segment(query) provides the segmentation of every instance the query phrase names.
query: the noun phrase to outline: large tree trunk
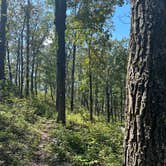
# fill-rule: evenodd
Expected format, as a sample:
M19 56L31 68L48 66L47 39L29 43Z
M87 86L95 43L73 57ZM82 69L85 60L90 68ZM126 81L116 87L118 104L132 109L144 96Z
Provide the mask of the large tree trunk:
M5 78L5 67L4 67L5 65L4 64L6 52L6 30L7 14L7 4L6 0L2 0L1 3L1 13L0 28L0 80L4 80Z
M57 78L56 103L56 107L58 114L57 122L63 122L61 123L65 124L66 117L65 116L65 85L66 71L65 73L66 65L66 61L65 44L65 33L66 25L65 27L66 13L66 0L55 0L56 6L56 14L55 12L56 18L56 29L58 37L58 44L57 61Z
M125 144L124 150L125 154L124 162L124 166L165 166L166 164L166 93L166 0L143 0L145 1L137 0L132 0L132 20L131 29L130 52L127 81L127 107L126 111Z

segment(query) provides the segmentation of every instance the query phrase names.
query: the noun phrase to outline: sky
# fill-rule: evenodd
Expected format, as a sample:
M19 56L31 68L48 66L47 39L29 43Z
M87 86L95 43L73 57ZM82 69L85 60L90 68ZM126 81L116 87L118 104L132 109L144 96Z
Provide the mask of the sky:
M130 26L130 5L128 4L129 5L125 5L121 7L116 7L115 13L113 18L114 26L114 30L112 34L113 39L116 39L121 40L123 38L129 38Z

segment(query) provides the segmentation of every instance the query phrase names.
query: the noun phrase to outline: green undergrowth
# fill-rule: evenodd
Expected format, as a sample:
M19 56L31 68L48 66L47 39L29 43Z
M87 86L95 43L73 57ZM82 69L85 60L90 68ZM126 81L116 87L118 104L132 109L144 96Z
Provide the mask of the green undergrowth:
M66 127L59 125L57 126L56 130L52 131L52 138L53 140L51 144L52 151L52 155L50 161L50 165L63 165L63 163L68 163L74 166L120 166L122 162L122 134L120 128L114 124L114 125L102 122L98 122L96 117L96 122L92 123L84 119L84 114L79 113L77 114L73 114L69 113L67 117L67 123Z
M55 120L56 118L55 105L50 102L51 101L46 101L42 98L30 100L13 98L5 101L5 104L0 104L0 165L6 165L17 166L26 165L28 166L33 164L31 163L37 162L35 156L36 152L38 151L41 139L42 126L50 121L53 127L48 129L49 136L50 138L46 146L43 148L50 153L45 159L46 165L55 166L62 166L67 164L73 166L120 166L122 161L122 134L120 128L118 124L108 124L103 122L102 118L94 117L94 123L89 122L88 117L88 112L83 109L76 111L78 113L73 113L67 112L67 122L66 127L60 124L57 124Z
M35 109L32 108L26 100L11 99L13 100L8 100L7 99L6 104L0 104L0 165L28 165L33 159L34 153L37 149L40 140L40 136L39 132L36 127L36 122L39 122L39 117L35 114L34 113Z

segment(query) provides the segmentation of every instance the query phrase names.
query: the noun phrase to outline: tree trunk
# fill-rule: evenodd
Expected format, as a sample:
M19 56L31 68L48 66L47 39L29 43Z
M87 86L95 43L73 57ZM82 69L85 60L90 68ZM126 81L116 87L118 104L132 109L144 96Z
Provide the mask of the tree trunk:
M54 102L54 90L53 85L50 84L50 93L52 101Z
M101 105L101 113L104 114L104 109L105 101L105 97L103 97Z
M30 58L30 54L29 56L30 52L30 47L29 49L30 41L30 0L26 1L28 2L26 12L26 26L27 30L26 34L27 32L26 37L26 86L25 91L27 98L29 95L29 72Z
M66 15L66 0L55 0L56 6L56 14L55 12L56 20L56 29L58 37L58 43L57 62L57 78L56 103L56 109L58 113L58 116L57 121L63 123L64 125L66 120L65 113L65 86L66 70L65 72L66 66L66 62L65 43L65 33L66 25L65 27Z
M23 55L24 43L24 36L23 36L25 25L25 16L24 19L22 30L20 36L21 43L20 44L20 64L21 68L20 77L20 83L21 81L20 86L20 98L24 97L23 96L23 88L24 84L23 86L24 82L24 59Z
M110 120L110 93L108 79L106 82L106 103L107 117L107 121L109 124Z
M96 82L95 93L95 112L97 116L99 113L99 108L98 103L99 105L98 96L98 82Z
M75 74L75 65L76 51L76 45L74 42L73 47L73 57L72 68L71 83L71 104L70 102L71 106L71 112L73 112L74 108L74 90L75 76L74 78Z
M12 82L12 74L11 67L10 56L10 52L8 42L7 43L7 60L8 66L8 70L9 80L11 84Z
M110 103L110 110L111 118L112 122L114 122L114 118L113 109L113 98L112 85L110 88L110 94L111 98Z
M91 69L92 65L91 62L92 64L91 54L90 43L89 45L88 51L89 63L89 102L90 106L89 104L90 114L90 121L93 121L93 92L92 77L92 70Z
M17 51L16 66L15 75L15 85L18 86L18 80L20 72L19 74L19 72L20 58L20 38L18 38L18 42Z
M34 94L34 78L35 66L35 62L36 58L34 57L36 56L34 53L32 60L32 64L31 77L31 91L32 97Z
M166 99L165 101L166 94L166 0L143 0L145 1L137 0L132 0L132 21L131 28L130 51L129 63L128 67L127 86L127 102L125 132L124 151L125 155L124 162L124 166L166 166Z
M23 96L23 91L24 77L24 68L23 55L23 34L21 34L21 45L20 49L21 47L20 54L20 62L21 70L20 77L21 81L20 79L21 82L20 87L20 98L24 97Z
M5 78L5 65L4 61L5 63L6 47L6 30L7 14L7 4L6 0L2 0L1 3L1 13L0 28L0 80L4 80Z
M124 111L122 110L124 110L123 105L123 87L121 87L120 90L120 117L121 123L122 125L124 115Z
M116 99L117 101L116 94L112 94L112 98L113 96L112 101L112 110L114 118L115 123L117 120L117 110L118 112L117 108L117 104Z
M38 94L38 84L37 86L38 82L37 78L38 76L38 67L39 65L37 61L36 63L35 67L36 65L35 70L35 76L34 81L35 93L36 97Z

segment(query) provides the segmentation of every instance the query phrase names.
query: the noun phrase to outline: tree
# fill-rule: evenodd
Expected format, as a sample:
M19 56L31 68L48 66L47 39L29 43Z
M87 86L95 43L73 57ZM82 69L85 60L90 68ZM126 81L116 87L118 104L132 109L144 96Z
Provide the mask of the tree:
M71 80L71 100L70 104L71 108L71 112L73 112L74 108L74 89L75 75L75 66L76 52L76 48L77 48L75 43L74 41L73 48L73 60L72 65Z
M127 80L127 99L125 141L124 154L125 152L124 166L139 166L137 165L146 166L161 166L166 165L165 155L166 153L166 122L165 124L166 116L166 102L165 98L166 94L166 35L166 0L148 0L140 1L132 0L132 17L131 28L130 51Z
M5 78L5 65L4 61L5 63L6 47L6 31L7 15L7 4L6 0L2 0L1 3L1 13L0 28L0 80L4 80Z
M25 91L27 98L29 95L29 74L30 70L29 72L30 57L30 0L27 1L26 16L26 31L27 29L26 36L26 87Z
M56 6L56 10L55 14L56 18L56 24L55 22L58 38L58 42L57 61L57 78L56 103L56 109L58 113L58 116L57 121L62 123L65 124L65 81L66 75L65 71L66 67L66 63L65 44L65 33L66 25L65 27L66 13L66 0L55 0Z

